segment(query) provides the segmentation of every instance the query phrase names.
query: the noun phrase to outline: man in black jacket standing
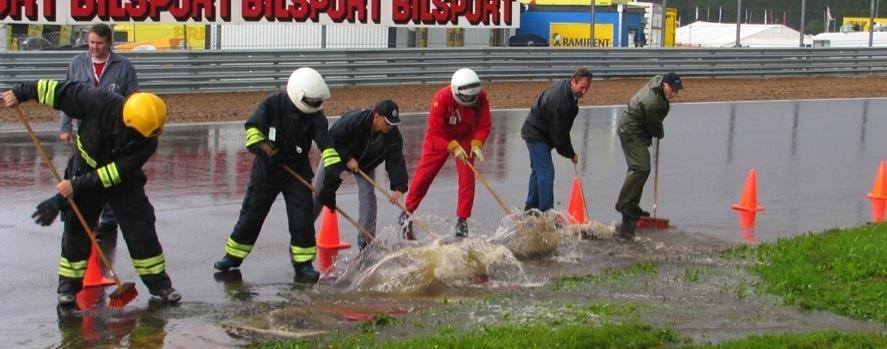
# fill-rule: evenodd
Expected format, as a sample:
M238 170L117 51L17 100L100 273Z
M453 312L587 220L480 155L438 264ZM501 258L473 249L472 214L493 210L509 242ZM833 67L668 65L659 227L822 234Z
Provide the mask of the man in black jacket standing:
M356 172L359 168L371 178L375 178L375 168L383 162L390 181L392 196L389 200L393 205L401 200L408 187L408 175L403 154L403 139L397 127L401 122L398 105L390 100L384 100L377 103L374 109L364 109L347 112L331 126L329 132L335 148L348 171L353 172L358 188L359 210L359 226L375 238L377 210L374 186ZM340 171L330 171L329 176L319 169L313 183L321 195L314 197L314 217L316 221L322 208L321 196L334 196L342 181L339 175L346 169L340 167ZM368 238L358 232L358 245L360 249L365 248L369 242Z
M530 159L531 173L525 210L536 209L544 212L553 208L553 193L554 169L551 153L553 148L562 156L569 159L574 163L578 162L578 157L571 144L570 132L575 118L578 113L578 100L588 91L593 73L585 68L578 68L573 73L571 78L556 81L542 93L531 109L521 129L521 136L527 144Z

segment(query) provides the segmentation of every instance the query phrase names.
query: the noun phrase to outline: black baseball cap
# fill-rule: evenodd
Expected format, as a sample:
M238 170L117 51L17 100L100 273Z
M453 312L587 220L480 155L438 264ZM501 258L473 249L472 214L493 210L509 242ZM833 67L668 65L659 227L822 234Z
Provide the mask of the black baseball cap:
M669 72L664 75L662 80L663 82L668 84L676 91L682 90L683 88L682 82L680 77L675 73L673 72Z
M378 102L374 108L374 112L382 115L387 123L394 126L401 124L401 120L399 117L399 109L398 105L394 102L390 100L383 100Z

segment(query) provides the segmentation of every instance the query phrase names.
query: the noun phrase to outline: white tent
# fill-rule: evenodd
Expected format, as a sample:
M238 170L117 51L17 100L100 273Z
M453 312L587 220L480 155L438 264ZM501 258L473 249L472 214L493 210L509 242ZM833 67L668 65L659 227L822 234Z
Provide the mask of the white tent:
M676 45L686 47L735 47L736 35L736 23L716 23L699 21L677 28ZM761 48L772 47L799 47L799 32L786 26L777 24L741 24L740 29L740 44L744 47L757 47ZM806 45L813 44L811 35L806 35L804 40Z
M868 47L869 39L869 32L849 32L845 33L837 32L832 32L830 33L820 33L813 37L814 43L818 43L821 42L823 46L832 47ZM887 32L873 32L873 47L887 47Z

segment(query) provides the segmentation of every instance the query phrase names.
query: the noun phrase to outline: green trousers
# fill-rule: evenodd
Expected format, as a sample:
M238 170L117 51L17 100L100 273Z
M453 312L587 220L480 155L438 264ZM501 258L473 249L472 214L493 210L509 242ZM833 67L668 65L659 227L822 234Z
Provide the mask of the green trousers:
M630 138L625 140L620 134L620 140L626 162L628 167L626 177L618 198L615 209L620 212L629 211L638 207L642 194L645 183L649 176L651 165L650 152L647 143L642 140L634 139Z

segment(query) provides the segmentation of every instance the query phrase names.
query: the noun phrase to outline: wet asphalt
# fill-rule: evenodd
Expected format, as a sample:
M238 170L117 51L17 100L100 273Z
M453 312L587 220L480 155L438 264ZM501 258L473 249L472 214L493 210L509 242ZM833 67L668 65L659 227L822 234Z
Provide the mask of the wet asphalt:
M0 323L2 342L27 347L83 346L118 341L122 338L150 346L236 346L245 342L228 335L220 324L229 317L228 310L250 306L213 274L212 262L223 255L225 241L237 219L253 156L243 149L244 133L241 122L206 125L171 125L162 136L160 148L145 168L149 181L146 190L156 210L158 233L165 250L168 271L186 303L170 308L149 304L146 290L132 268L122 239L115 252L115 267L125 281L136 281L141 295L122 311L100 310L100 317L58 315L54 304L61 228L59 221L49 227L36 226L29 217L37 203L54 193L53 179L26 134L13 125L0 128L0 228L9 262L0 264L0 294L5 295ZM879 161L887 160L887 99L834 100L676 104L665 122L666 136L661 142L658 216L669 218L674 228L732 242L756 243L834 227L846 227L865 223L870 217L867 195ZM615 127L623 107L582 108L570 136L580 158L579 168L592 218L609 223L620 218L613 208L626 168ZM486 161L476 166L509 206L523 208L529 171L526 147L519 134L526 110L495 111L492 132L485 147ZM280 290L288 288L293 273L289 265L287 225L283 202L279 197L267 219L256 247L242 267L242 283L253 285L249 300L267 302L286 301ZM455 223L456 177L452 162L442 169L417 213L432 220L436 233L450 236ZM740 229L737 216L729 207L738 200L750 168L757 169L758 203L767 209L758 213L755 229ZM479 181L470 229L475 234L488 234L497 228L503 211ZM411 174L419 157L425 126L423 115L404 115L405 156ZM557 208L565 207L574 173L570 161L555 155L555 199ZM59 143L51 125L43 125L40 137L57 167L62 169L73 148ZM392 239L398 210L380 199L378 225L381 239ZM353 179L347 178L339 192L338 204L356 218L357 194ZM346 220L339 219L341 238L355 245L356 233ZM651 174L641 207L652 209L653 178ZM381 166L375 176L386 189L387 179ZM317 161L316 150L312 150L312 163ZM341 254L346 257L354 253L354 249Z

